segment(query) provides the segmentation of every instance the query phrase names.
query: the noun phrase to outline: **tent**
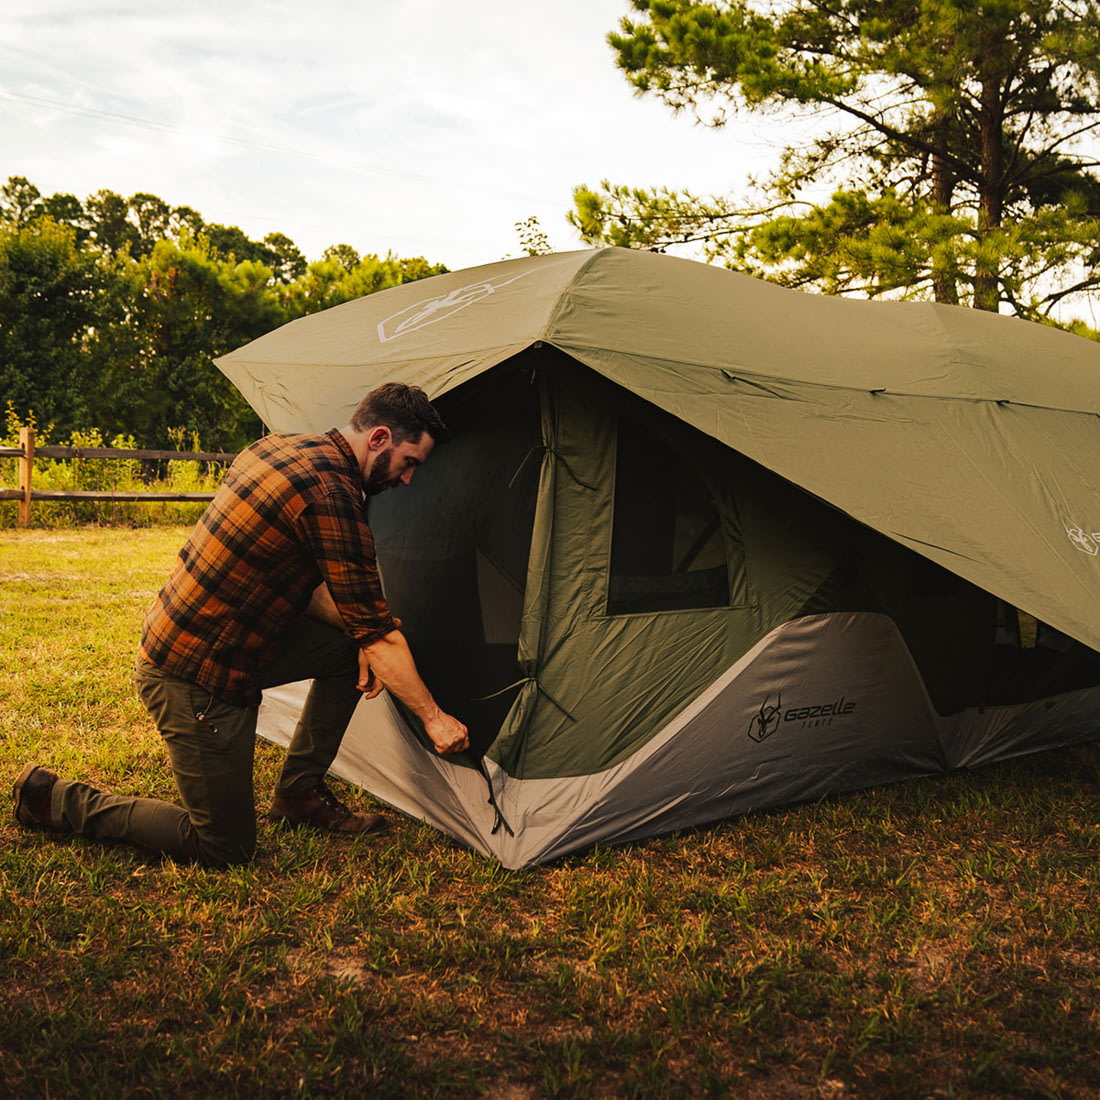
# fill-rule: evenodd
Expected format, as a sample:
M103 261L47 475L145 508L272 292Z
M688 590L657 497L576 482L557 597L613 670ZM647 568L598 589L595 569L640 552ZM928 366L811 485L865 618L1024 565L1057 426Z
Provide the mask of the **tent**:
M804 294L692 261L617 248L513 259L390 289L287 324L217 362L272 430L319 431L344 424L363 392L390 378L423 385L455 432L408 488L371 500L371 521L389 601L402 620L425 679L443 706L471 726L472 750L456 758L434 755L414 721L387 697L360 704L334 771L514 869L603 841L626 841L749 811L1094 739L1100 732L1100 345L1022 320L935 304L852 301ZM304 689L297 684L265 696L260 731L277 742L289 737Z

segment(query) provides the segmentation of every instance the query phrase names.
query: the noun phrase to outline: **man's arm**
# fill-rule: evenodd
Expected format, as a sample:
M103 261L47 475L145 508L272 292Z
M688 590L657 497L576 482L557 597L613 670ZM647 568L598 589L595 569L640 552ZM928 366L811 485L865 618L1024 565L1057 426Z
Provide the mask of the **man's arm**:
M418 674L411 651L403 634L397 629L385 635L378 641L359 650L360 677L357 686L369 698L375 697L385 687L412 711L421 721L439 753L465 750L469 744L467 727L440 709ZM342 630L344 623L326 584L322 583L314 592L305 614Z
M372 679L384 686L418 717L439 753L458 752L469 747L468 728L457 719L442 711L419 676L407 641L400 630L393 630L372 644L362 647L359 652L360 676L358 687L370 696L378 691Z

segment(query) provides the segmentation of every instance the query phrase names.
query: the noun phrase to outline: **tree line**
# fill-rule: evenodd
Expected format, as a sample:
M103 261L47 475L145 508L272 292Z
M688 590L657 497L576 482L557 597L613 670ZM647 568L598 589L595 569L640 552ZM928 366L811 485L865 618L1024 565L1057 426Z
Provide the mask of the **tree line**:
M809 138L790 143L774 170L742 195L729 197L611 183L577 187L571 220L587 241L661 250L685 244L700 248L708 260L792 286L833 294L922 298L1055 322L1095 335L1076 319L1100 286L1100 186L1097 133L1100 123L1100 3L1085 0L763 0L630 0L635 13L607 37L618 65L637 91L718 128L737 113L812 124Z
M25 177L11 177L0 190L0 402L8 403L9 417L52 427L55 439L95 428L107 438L126 433L146 448L165 447L173 439L198 437L204 450L238 450L263 432L257 417L211 360L290 320L386 288L447 271L425 259L360 254L347 243L326 248L320 260L308 262L290 238L277 232L253 241L238 227L209 223L191 207L170 205L154 195L140 192L127 198L105 189L81 200L70 194L44 195Z

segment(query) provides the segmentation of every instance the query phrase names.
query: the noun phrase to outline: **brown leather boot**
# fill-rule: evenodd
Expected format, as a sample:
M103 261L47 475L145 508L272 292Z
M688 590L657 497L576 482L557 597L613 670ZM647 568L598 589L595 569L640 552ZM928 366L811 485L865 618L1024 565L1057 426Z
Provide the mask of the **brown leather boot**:
M294 826L310 826L337 833L350 834L381 831L387 827L387 821L382 814L354 812L336 797L322 782L306 794L298 796L276 796L267 815L268 820Z
M52 818L51 799L53 788L58 778L56 774L33 764L27 764L13 785L14 810L16 821L25 826L56 830L61 827Z

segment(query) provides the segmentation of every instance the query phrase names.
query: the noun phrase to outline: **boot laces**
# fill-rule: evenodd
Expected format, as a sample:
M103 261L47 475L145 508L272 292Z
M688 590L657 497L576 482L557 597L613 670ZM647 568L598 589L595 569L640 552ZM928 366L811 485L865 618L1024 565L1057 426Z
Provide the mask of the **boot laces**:
M350 816L351 812L349 808L322 783L317 787L317 793L321 800L332 810L342 816Z

